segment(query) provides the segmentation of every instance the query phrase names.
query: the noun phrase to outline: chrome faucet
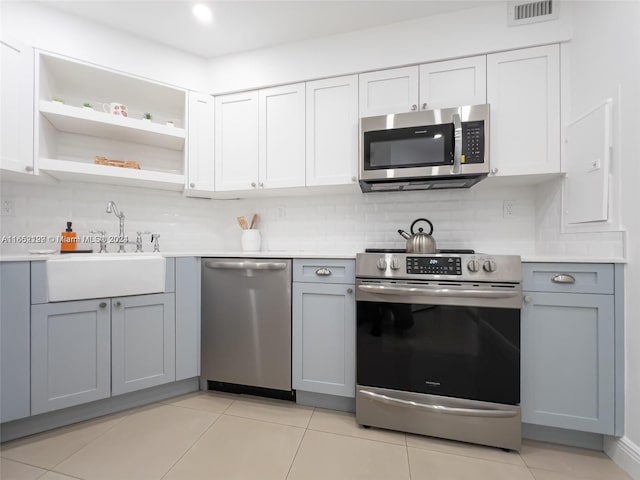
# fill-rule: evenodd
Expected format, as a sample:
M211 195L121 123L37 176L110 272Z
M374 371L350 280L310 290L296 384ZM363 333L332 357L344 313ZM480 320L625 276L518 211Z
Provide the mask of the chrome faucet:
M109 201L106 208L106 213L113 213L119 220L119 234L118 238L119 252L121 253L125 252L125 244L127 243L127 239L125 238L124 225L125 216L124 213L119 211L114 201Z

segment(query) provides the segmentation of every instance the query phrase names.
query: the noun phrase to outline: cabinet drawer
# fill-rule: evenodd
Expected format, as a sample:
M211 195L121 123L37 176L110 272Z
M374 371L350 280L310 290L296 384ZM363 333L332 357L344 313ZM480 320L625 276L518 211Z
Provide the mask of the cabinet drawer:
M613 269L613 264L574 264L552 263L523 263L523 291L555 292L560 293L580 293L613 294L614 290Z
M340 283L353 284L355 281L355 260L323 259L294 259L293 264L293 282L300 282L325 283Z

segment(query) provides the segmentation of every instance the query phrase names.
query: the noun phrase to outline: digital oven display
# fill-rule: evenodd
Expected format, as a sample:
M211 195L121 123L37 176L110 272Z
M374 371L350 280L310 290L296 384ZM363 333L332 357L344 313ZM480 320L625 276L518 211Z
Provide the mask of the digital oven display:
M406 258L406 270L408 274L422 274L445 275L461 275L461 257L409 257Z

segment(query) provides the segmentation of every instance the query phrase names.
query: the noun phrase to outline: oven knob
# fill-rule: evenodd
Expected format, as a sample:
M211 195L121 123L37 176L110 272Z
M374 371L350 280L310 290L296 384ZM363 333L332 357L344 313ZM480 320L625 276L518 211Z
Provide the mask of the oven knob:
M387 263L384 257L382 257L377 260L376 265L379 270L386 270L387 266Z
M480 265L478 261L478 260L473 259L475 260L470 260L467 265L468 270L472 272L476 272L480 269Z
M392 257L391 260L390 264L390 268L393 270L399 270L400 268L400 263L397 257Z
M496 264L494 260L490 259L488 260L486 260L483 265L483 269L487 272L492 272L496 271Z

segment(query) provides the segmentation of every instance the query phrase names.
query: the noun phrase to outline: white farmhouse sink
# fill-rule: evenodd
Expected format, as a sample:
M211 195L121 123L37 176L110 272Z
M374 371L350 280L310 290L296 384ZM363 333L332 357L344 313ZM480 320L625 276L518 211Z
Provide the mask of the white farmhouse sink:
M129 254L102 254L102 255L68 256L52 259L46 261L48 296L48 301L59 301L121 296L164 292L165 288L166 265L165 258L159 255Z

